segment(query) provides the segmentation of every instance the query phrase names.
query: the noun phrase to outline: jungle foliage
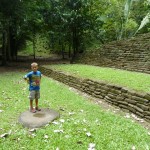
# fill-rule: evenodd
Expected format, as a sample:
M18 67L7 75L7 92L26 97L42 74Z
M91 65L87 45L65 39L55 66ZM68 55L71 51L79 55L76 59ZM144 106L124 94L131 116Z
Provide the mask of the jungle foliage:
M13 60L17 60L17 55L19 50L20 50L25 46L27 41L31 41L33 45L33 55L35 59L36 53L36 35L39 34L43 36L47 39L47 43L50 50L54 52L60 53L64 57L66 51L70 57L74 58L77 53L82 53L88 47L92 45L95 41L102 44L113 40L119 40L127 38L134 36L139 33L144 33L149 32L150 18L150 0L107 0L109 1L101 0L102 1L97 0L91 1L93 0L33 0L0 0L0 44L2 55L2 64L5 65L9 61Z

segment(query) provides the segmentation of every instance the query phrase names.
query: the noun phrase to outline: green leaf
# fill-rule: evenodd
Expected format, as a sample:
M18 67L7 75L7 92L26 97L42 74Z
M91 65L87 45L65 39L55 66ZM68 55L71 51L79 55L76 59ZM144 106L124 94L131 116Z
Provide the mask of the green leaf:
M143 19L141 22L141 24L138 29L135 33L135 34L140 30L147 24L150 22L150 11Z

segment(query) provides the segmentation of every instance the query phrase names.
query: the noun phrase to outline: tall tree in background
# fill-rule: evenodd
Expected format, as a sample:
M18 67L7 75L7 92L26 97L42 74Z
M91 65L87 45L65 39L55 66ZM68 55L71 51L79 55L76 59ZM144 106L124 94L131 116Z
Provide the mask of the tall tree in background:
M99 15L95 10L94 14L91 10L93 3L91 0L64 0L59 1L53 0L55 1L50 1L50 6L44 16L45 19L44 19L46 23L49 28L49 32L52 39L54 38L58 40L51 40L52 41L50 42L55 41L60 43L64 49L65 45L64 44L66 43L72 47L73 51L73 58L78 52L82 52L84 49L85 42L84 41L87 35L91 33L92 30L94 30L96 25L100 26L102 21L97 19Z
M24 18L23 17L22 12L23 14L23 6L21 1L19 0L1 0L0 3L0 20L1 28L3 36L2 43L2 55L3 53L2 60L2 64L5 65L7 60L11 61L15 57L17 56L17 38L19 31L19 27ZM11 2L11 6L10 4Z

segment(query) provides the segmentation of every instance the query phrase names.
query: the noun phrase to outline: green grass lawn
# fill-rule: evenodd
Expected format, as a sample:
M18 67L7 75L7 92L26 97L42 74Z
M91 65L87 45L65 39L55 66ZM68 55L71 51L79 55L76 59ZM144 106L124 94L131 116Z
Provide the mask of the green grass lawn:
M134 72L122 70L117 69L100 67L87 65L75 64L64 64L60 65L60 64L58 65L50 65L46 66L46 67L67 72L74 75L79 77L105 81L107 83L112 83L118 85L120 85L127 88L139 91L150 92L150 75L148 74Z
M129 119L123 117L112 113L112 112L103 110L101 107L77 94L70 90L69 91L69 87L64 85L44 76L42 77L41 90L41 98L39 103L42 108L51 108L56 110L60 112L60 118L54 122L58 123L56 124L52 123L47 126L37 129L37 131L31 134L28 129L23 127L18 122L18 118L21 113L25 111L29 108L28 91L28 85L22 78L26 72L11 72L7 73L0 73L0 134L1 135L10 131L12 133L5 138L0 138L0 150L19 150L23 149L32 150L36 149L39 150L55 150L59 148L59 150L87 150L90 143L95 143L95 150L131 150L132 147L135 146L136 150L150 150L150 136L145 128ZM63 132L57 133L53 132L56 130Z

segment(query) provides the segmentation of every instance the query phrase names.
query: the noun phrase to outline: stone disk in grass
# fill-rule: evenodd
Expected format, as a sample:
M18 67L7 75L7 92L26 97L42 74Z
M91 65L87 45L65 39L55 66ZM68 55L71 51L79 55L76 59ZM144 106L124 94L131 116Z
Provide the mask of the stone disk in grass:
M19 121L24 127L31 128L38 128L46 125L47 124L48 124L54 120L58 118L59 118L60 114L56 111L48 108L44 108L42 109L40 110L42 111L36 111L36 113L33 113L29 111L29 110L22 113L19 117Z

